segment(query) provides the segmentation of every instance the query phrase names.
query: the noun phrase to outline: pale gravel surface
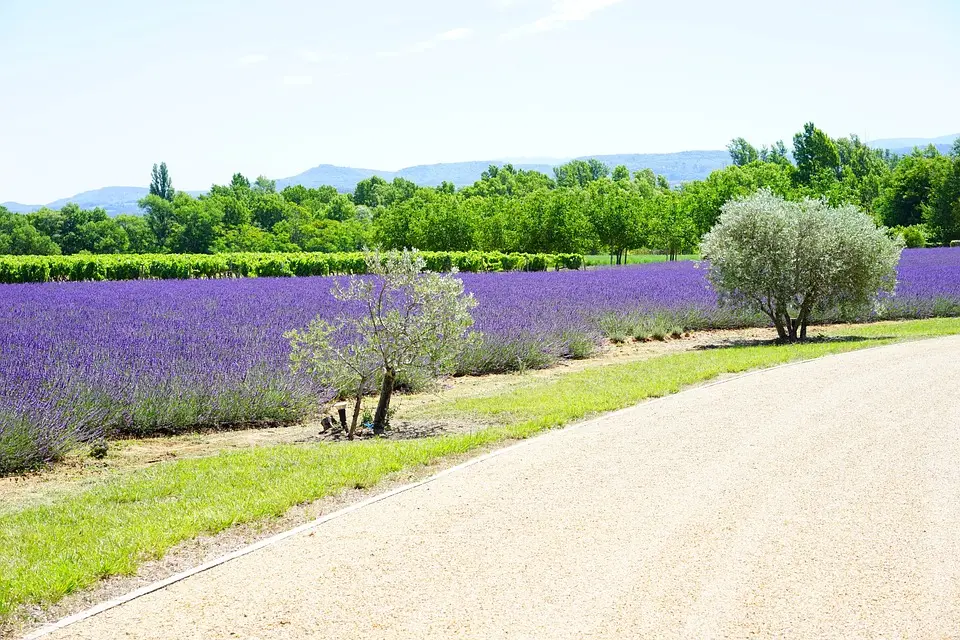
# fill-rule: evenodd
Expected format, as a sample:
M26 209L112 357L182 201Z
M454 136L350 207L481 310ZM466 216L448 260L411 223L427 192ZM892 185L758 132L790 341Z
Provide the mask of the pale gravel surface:
M59 631L50 638L768 638L960 638L960 336L861 351L767 371L692 390L533 439L498 456L393 497Z

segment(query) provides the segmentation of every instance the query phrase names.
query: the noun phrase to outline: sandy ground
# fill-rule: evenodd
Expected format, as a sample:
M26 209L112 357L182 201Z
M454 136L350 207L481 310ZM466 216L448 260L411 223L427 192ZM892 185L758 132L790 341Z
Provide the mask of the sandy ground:
M867 350L766 371L685 392L535 438L498 455L56 632L51 638L747 638L960 638L960 348L960 336Z

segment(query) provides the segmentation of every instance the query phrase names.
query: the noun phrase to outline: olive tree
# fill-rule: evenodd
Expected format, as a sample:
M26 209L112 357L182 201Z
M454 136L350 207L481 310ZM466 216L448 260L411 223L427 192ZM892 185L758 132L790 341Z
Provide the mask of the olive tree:
M354 400L352 420L347 432L348 438L354 439L361 411L363 397L373 389L379 367L374 352L361 342L348 342L341 344L338 339L345 328L341 322L334 326L318 316L305 329L289 331L285 336L292 342L291 365L295 373L306 373L319 381L324 387L332 390L337 396Z
M709 263L709 278L724 305L760 310L772 320L782 341L804 340L813 313L835 312L848 316L868 308L881 292L892 292L896 279L895 269L902 249L902 240L890 238L883 228L878 228L871 218L851 204L835 208L820 200L786 201L767 190L760 190L754 195L729 202L723 206L718 223L703 239L700 250Z
M469 311L477 305L472 294L465 294L463 284L455 275L425 272L425 261L418 251L365 252L368 275L351 277L334 285L332 295L337 300L348 303L351 312L342 312L332 324L317 316L306 329L290 331L286 334L292 345L291 359L294 370L305 370L326 386L355 399L350 438L355 431L363 396L379 382L380 392L373 425L375 435L384 433L392 395L398 379L415 386L426 386L452 371L457 357L474 336L466 334L474 322Z

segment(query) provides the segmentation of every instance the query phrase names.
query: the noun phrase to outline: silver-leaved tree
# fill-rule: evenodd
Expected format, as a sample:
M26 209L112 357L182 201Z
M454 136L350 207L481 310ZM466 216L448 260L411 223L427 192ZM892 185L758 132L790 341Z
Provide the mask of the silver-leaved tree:
M375 435L384 433L393 392L398 379L415 386L428 386L453 370L456 357L473 337L467 333L473 323L470 311L477 305L473 296L464 292L463 284L455 275L426 272L424 258L416 251L365 252L368 275L351 277L334 285L333 296L349 306L332 324L317 316L306 329L289 331L286 335L292 344L291 360L293 369L316 377L324 386L334 389L341 397L353 397L354 409L348 436L352 439L356 430L363 396L379 385L380 393L373 424Z
M718 223L703 239L700 250L709 263L709 277L722 302L730 306L756 309L771 318L782 341L804 340L814 312L837 314L850 316L869 308L880 292L892 292L896 282L896 268L903 245L899 238L893 239L868 216L852 205L832 207L820 200L786 201L767 190L762 190L751 196L729 202L723 206Z

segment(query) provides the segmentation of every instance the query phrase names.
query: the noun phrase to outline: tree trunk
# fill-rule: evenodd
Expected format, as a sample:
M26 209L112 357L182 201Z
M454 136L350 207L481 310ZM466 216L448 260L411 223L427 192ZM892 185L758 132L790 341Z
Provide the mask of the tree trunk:
M802 341L807 339L807 328L809 320L811 304L805 299L802 305L798 319L800 326L799 339Z
M788 339L788 335L783 323L779 316L780 315L773 314L772 318L780 340L785 341Z
M789 318L789 338L790 342L796 342L798 339L799 318Z
M362 391L358 390L355 402L351 425L348 434L348 439L353 441L356 431L361 409L362 395Z
M785 342L789 340L790 318L788 313L783 309L782 305L775 306L771 303L769 312L767 313L774 323L777 331L779 340Z
M384 370L380 395L374 419L373 430L375 435L381 435L384 433L387 420L389 407L395 382L395 374L393 370L388 368Z

